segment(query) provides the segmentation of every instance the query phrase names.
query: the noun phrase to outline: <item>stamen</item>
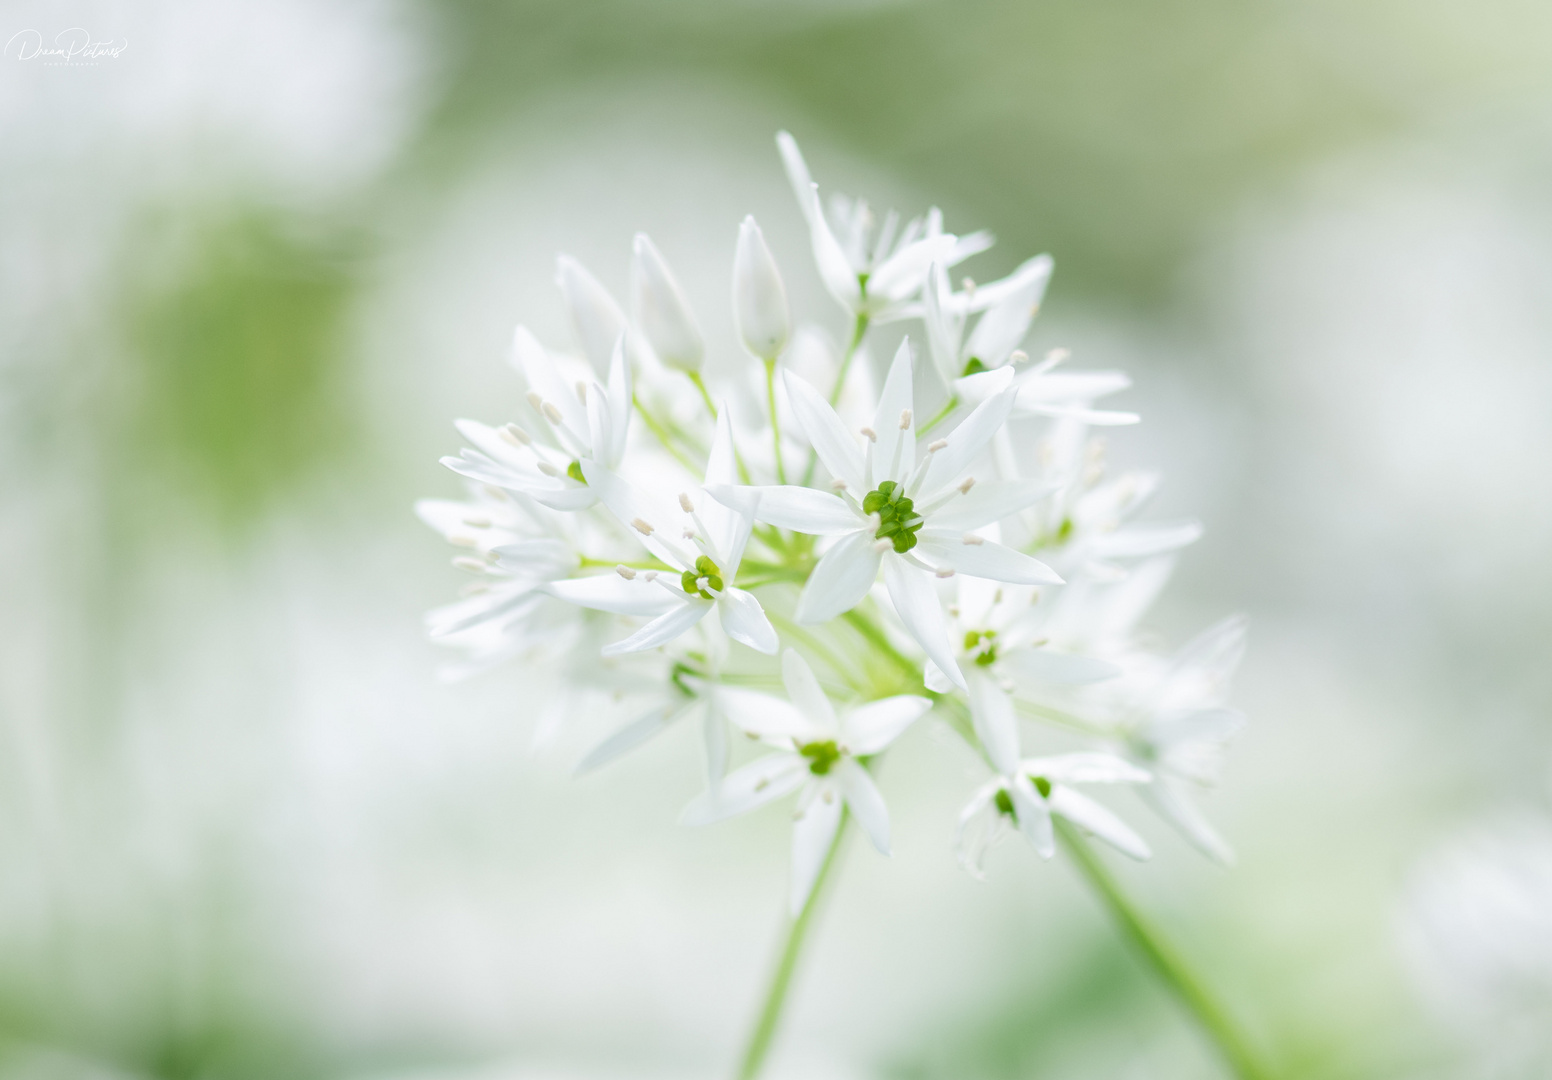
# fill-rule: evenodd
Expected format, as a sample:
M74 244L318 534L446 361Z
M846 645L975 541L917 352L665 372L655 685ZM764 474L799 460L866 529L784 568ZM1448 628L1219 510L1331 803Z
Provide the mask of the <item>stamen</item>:
M977 481L973 476L966 479L957 487L961 494L967 494Z
M877 443L877 434L871 427L865 426L860 429L860 433L866 437L872 443Z
M491 583L481 580L468 583L459 590L459 595L465 597L475 596L489 591Z
M537 461L537 466L542 473L553 478L559 478L564 475L562 471L548 461L543 459Z
M962 281L962 288L966 295L967 302L973 303L977 286L974 280L967 276Z
M585 381L578 381L575 386L575 392L580 404L586 405L587 401L587 386Z
M455 546L470 548L479 548L479 543L475 538L461 535L454 535L447 538L449 543Z
M488 568L488 564L482 560L466 556L461 556L453 559L452 564L455 568L477 574L484 574Z
M693 514L695 510L694 506L687 493L680 493L678 497L679 504L684 512L688 514Z
M927 448L929 453L935 453L940 451L948 446L948 439L938 439L929 444Z
M530 390L526 396L527 401L536 412L543 413L544 399L536 390Z
M628 581L633 580L637 576L635 570L622 564L616 566L616 571L620 577Z
M505 502L509 500L509 497L505 491L500 488L489 484L483 485L485 492L492 498L498 501Z
M1070 357L1071 353L1070 349L1063 347L1050 349L1046 355L1046 362L1053 366L1061 363Z
M833 480L830 486L835 492L840 493L846 491L848 486L845 480L837 478Z
M935 571L935 576L940 579L946 579L954 577L956 572L953 567L941 567Z
M1009 363L1015 365L1026 363L1029 359L1028 353L1021 349L1014 349L1009 356Z
M893 544L891 540L885 539L876 540L872 546L874 551L881 553L892 550Z
M654 531L654 527L649 523L640 518L636 517L630 522L631 526L644 536L650 536Z
M761 792L769 786L770 782L769 778L761 778L755 785L753 789L756 793ZM750 733L751 738L757 737Z
M490 528L493 523L490 518L482 515L471 515L465 517L463 520L465 524L473 528L481 529Z
M645 581L649 582L649 583L657 581L659 575L658 571L646 571L643 576Z
M833 804L835 796L833 790L829 788L825 788L821 797L826 804Z
M962 544L969 546L982 546L985 542L984 538L972 533L965 533L962 538Z
M552 424L559 426L563 424L563 416L557 407L552 403L548 402L544 402L541 410L546 419Z
M531 437L522 429L516 425L509 423L498 429L498 434L506 441L515 446L527 446L531 441Z
M682 529L682 538L688 540L697 540L697 534L693 528L686 527Z
M908 430L912 422L912 411L908 408L901 411L899 425L900 430Z

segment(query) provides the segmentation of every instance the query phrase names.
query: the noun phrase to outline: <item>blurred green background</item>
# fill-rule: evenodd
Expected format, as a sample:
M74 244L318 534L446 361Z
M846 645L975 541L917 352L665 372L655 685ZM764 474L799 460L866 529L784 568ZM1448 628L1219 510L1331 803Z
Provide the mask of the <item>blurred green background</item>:
M588 731L534 756L523 702L538 674L511 669L456 688L439 684L419 616L456 587L439 541L410 516L413 498L458 490L435 458L456 448L455 415L498 421L515 388L501 360L514 321L565 341L551 266L566 249L622 296L631 234L645 228L677 267L716 347L731 350L727 276L738 218L759 216L804 316L838 335L840 319L817 285L771 137L792 129L822 184L914 212L936 202L955 231L991 227L1000 243L967 269L983 281L1045 250L1058 268L1032 347L1072 346L1077 366L1127 368L1144 424L1114 437L1111 457L1169 477L1157 511L1208 522L1152 623L1173 641L1235 609L1254 623L1237 698L1253 719L1209 808L1242 855L1221 872L1154 827L1157 859L1124 875L1291 1078L1482 1076L1481 1031L1456 1029L1420 982L1395 929L1409 869L1457 827L1506 808L1546 814L1552 767L1552 568L1552 10L1526 0L1245 3L774 2L416 3L412 0L12 2L0 35L81 27L128 48L87 66L0 57L0 948L0 1075L25 1078L718 1076L745 1030L781 907L786 845L778 814L690 834L673 823L698 781L690 731L597 777L566 778ZM961 875L946 848L971 765L925 728L904 744L885 777L900 847L888 863L854 851L807 963L772 1076L935 1078L1211 1077L1218 1066L1062 866L1001 853L985 886Z

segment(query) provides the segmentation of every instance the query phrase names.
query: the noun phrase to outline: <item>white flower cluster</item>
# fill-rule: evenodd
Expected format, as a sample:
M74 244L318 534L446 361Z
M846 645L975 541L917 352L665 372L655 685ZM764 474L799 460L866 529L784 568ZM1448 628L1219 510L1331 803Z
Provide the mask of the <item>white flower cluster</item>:
M791 905L802 908L849 812L881 852L889 850L889 817L871 771L878 754L930 710L961 732L990 770L962 812L956 842L961 862L977 876L987 847L1017 830L1044 857L1054 853L1053 815L1139 859L1150 855L1144 840L1082 787L1130 784L1206 854L1227 860L1229 849L1193 808L1188 791L1213 779L1219 752L1243 721L1225 702L1245 632L1238 618L1219 624L1170 657L1145 646L1135 627L1170 573L1171 553L1199 536L1195 523L1141 524L1133 520L1158 484L1151 474L1106 475L1093 428L1137 421L1094 403L1130 384L1120 372L1061 372L1062 349L1033 364L1020 349L1053 267L1042 255L995 283L950 285L949 268L992 245L990 235L946 233L938 209L902 225L892 211L878 224L866 201L833 197L826 210L795 142L783 132L777 142L804 216L821 280L851 320L842 356L807 326L794 333L783 278L753 218L740 225L730 288L743 358L706 369L707 340L669 264L647 236L635 238L629 314L577 261L561 256L556 279L574 330L573 349L552 350L518 327L510 359L524 385L512 423L457 422L469 448L443 462L468 481L468 501L422 501L419 515L463 551L453 562L476 578L464 599L429 616L433 636L466 652L459 674L521 656L555 685L546 702L532 701L542 738L568 717L624 708L630 719L580 763L583 771L605 763L692 713L702 718L708 783L684 819L703 824L797 793ZM866 341L871 327L910 320L924 328L901 342L876 389ZM1022 721L1045 721L1081 750L1024 757ZM734 768L730 729L772 750Z

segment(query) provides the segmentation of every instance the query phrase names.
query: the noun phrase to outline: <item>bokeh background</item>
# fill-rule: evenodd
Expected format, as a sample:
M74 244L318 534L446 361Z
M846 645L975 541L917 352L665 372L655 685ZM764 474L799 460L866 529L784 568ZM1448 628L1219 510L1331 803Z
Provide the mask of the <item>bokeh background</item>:
M739 217L759 216L804 316L840 335L840 314L820 291L771 136L792 129L822 183L910 211L941 204L953 229L993 228L1000 243L966 270L983 280L1048 250L1058 269L1030 350L1071 346L1077 366L1127 368L1144 424L1114 436L1112 460L1166 472L1158 512L1208 523L1150 624L1176 642L1233 610L1253 619L1236 698L1252 719L1208 808L1241 854L1237 868L1216 869L1129 806L1159 854L1123 876L1290 1078L1546 1076L1535 1049L1506 1065L1498 1001L1459 1002L1464 985L1408 913L1436 855L1499 820L1546 823L1552 759L1552 9L1533 0L1322 0L667 2L4 0L0 36L78 27L128 48L87 65L0 57L0 1075L33 1078L484 1078L721 1075L746 1031L781 916L787 840L778 811L694 833L674 824L700 777L690 729L596 776L568 779L587 727L534 755L521 669L445 686L419 617L457 587L441 541L411 517L412 499L458 491L436 458L457 448L453 416L499 421L516 388L502 358L514 322L564 341L552 259L569 250L622 295L632 232L650 231L683 277L717 349L732 349L726 282ZM1219 1066L1062 864L999 850L986 885L962 875L947 852L954 812L974 772L928 727L893 753L883 783L897 823L893 860L853 848L803 969L773 1077L1211 1077ZM1552 986L1552 929L1532 915L1508 947L1543 959Z

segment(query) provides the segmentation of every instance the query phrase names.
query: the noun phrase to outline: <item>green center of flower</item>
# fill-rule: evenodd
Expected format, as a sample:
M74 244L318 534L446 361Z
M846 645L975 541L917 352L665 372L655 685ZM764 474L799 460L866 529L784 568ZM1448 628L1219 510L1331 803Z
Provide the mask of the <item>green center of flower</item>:
M865 496L862 505L865 514L879 514L880 523L874 538L889 540L897 553L905 554L917 544L916 533L923 527L924 519L915 513L913 500L906 496L903 487L894 481L885 481Z
M979 357L971 356L967 362L961 376L970 376L984 371L989 370Z
M711 593L699 587L698 581L704 577L708 589L720 592L725 588L720 569L708 556L703 555L697 558L693 570L686 570L681 575L681 586L685 592L709 600L716 599Z
M573 460L568 466L566 470L566 475L570 478L585 485L587 483L579 460Z
M1007 788L999 788L995 794L993 803L998 812L1017 822L1017 813L1011 796ZM1043 799L1048 799L1052 789L1051 783L1045 777L1033 776L1030 779Z
M964 651L974 654L974 662L981 666L989 666L996 662L997 656L995 641L997 634L996 630L966 631L964 642Z
M801 745L798 750L801 755L810 759L809 770L814 775L826 775L841 756L839 748L833 740L825 740Z

